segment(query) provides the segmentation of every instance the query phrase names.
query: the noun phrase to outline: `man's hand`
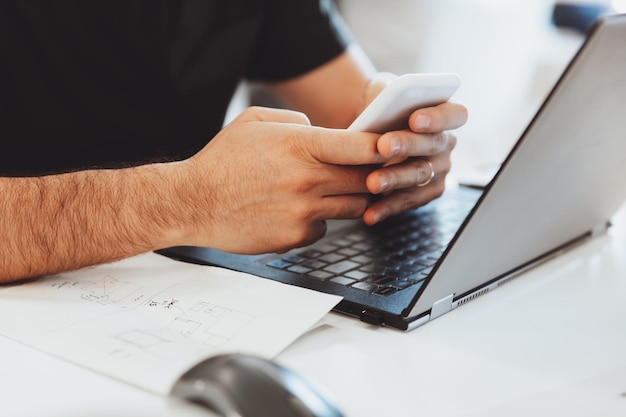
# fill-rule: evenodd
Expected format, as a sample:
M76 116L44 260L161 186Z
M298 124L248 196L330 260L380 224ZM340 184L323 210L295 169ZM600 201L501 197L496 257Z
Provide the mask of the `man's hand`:
M264 108L249 108L227 126L200 152L188 161L188 183L192 186L179 197L186 205L190 221L187 230L187 240L178 244L208 246L231 252L246 253L278 252L312 243L325 233L325 219L359 218L364 214L368 203L367 177L380 166L390 161L391 157L381 157L377 145L380 135L314 127L302 113Z
M450 155L456 143L456 136L448 131L463 126L467 119L467 109L462 105L451 101L434 107L416 110L410 117L409 122L410 129L386 133L380 137L376 147L383 157L392 158L392 162L370 174L367 179L368 190L374 194L383 194L384 198L378 201L368 208L363 217L366 224L374 224L385 218L403 211L421 206L438 197L443 193L445 186L445 178L451 168Z
M456 143L456 136L449 131L462 126L467 120L467 110L461 103L447 102L434 107L416 110L409 118L409 129L400 131L386 133L380 137L376 147L382 156L392 160L384 167L371 173L366 180L369 192L385 196L368 208L363 217L365 223L372 225L392 215L421 206L438 197L443 193L445 186L445 178L451 168L450 155ZM396 76L388 73L380 73L375 75L367 85L363 95L363 108L377 96Z
M376 147L380 135L312 127L303 114L285 110L250 108L228 125L200 152L185 161L152 164L117 170L91 170L31 178L0 178L0 189L2 193L0 227L6 242L0 255L0 282L61 272L124 258L148 251L181 245L200 245L238 253L260 253L286 250L311 243L325 234L325 219L361 217L366 209L369 195L366 185L367 175L391 159L382 157Z

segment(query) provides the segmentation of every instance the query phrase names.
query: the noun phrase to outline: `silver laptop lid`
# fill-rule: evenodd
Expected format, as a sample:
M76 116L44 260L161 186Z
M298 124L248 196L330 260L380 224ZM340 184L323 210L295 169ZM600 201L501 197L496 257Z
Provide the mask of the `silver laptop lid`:
M626 15L608 16L598 24L560 79L480 200L435 273L408 315L414 316L428 311L441 300L447 301L480 288L492 280L506 275L605 224L626 198Z

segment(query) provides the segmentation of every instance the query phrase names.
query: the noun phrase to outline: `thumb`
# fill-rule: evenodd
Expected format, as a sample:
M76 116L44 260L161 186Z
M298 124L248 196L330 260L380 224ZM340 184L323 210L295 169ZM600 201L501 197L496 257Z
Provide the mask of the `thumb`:
M389 160L381 155L378 151L377 144L380 135L371 133L357 132L339 129L331 129L316 127L306 128L306 139L304 142L311 156L321 162L326 163L342 165L364 165L383 164Z

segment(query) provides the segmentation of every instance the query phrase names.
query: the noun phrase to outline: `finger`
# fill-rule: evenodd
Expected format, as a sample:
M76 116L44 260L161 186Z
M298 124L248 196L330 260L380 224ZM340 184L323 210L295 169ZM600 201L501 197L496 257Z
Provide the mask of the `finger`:
M353 166L325 165L315 173L319 188L318 195L328 196L348 194L367 194L369 191L366 182L369 175L379 167L377 166Z
M458 128L465 124L468 118L468 113L467 109L463 104L456 102L446 102L436 106L419 109L412 113L409 119L409 127L415 132L429 133L430 132L439 132Z
M283 132L287 141L286 145L296 152L300 152L304 149L308 150L309 154L319 161L333 164L352 165L362 165L381 164L388 160L379 154L376 145L379 135L371 133L348 131L341 129L330 129L319 127L312 127L308 118L304 113L289 110L258 107L253 106L246 109L234 120L252 122L271 122L283 124L293 124L302 125L300 130L290 127Z
M425 134L421 133L416 133L408 130L390 132L382 135L378 141L377 146L378 151L383 157L392 158L396 158L422 156L436 155L445 151L451 151L456 145L456 136L450 132L442 132Z
M294 204L290 206L292 218L300 220L287 229L287 233L277 237L277 242L275 242L279 247L279 251L286 250L296 247L305 246L314 242L323 236L326 231L326 220L331 219L356 219L362 217L368 205L369 199L369 195L363 194L358 195L349 195L325 197L314 201L306 202L302 201L298 204Z
M352 195L345 195L325 197L320 205L319 218L324 220L329 219L356 219L362 217L366 210L370 201L369 194L356 194Z
M309 118L304 113L290 110L253 106L246 109L234 119L242 121L257 121L268 122L287 123L298 124L307 126L311 125Z
M332 164L347 165L366 165L383 164L390 159L384 157L378 152L377 143L380 135L372 133L359 132L340 129L330 129L318 127L308 127L302 129L292 138L296 142L292 144L297 148L302 146L316 159L321 162Z
M369 175L366 180L366 184L369 191L373 194L380 194L405 188L412 188L428 182L433 182L438 179L446 176L450 170L451 166L449 158L434 158L430 159L420 158L412 158L400 164L387 166L376 170Z
M368 207L363 215L363 219L366 224L371 225L375 224L389 217L402 212L419 207L442 195L445 188L445 181L439 180L421 188L409 188L396 191L387 196Z

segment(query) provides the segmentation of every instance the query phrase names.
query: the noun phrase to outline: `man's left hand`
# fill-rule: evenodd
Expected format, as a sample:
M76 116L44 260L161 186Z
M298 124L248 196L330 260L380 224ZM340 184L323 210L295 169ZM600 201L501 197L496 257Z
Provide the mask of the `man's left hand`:
M467 121L468 113L466 107L457 102L447 102L436 106L417 110L409 117L409 129L385 133L379 139L377 145L378 150L383 157L393 157L393 161L373 172L367 178L367 188L373 194L384 196L370 206L363 215L364 223L372 225L388 217L406 210L419 207L442 195L445 187L445 179L451 168L450 154L456 143L456 136L449 131L458 128Z

